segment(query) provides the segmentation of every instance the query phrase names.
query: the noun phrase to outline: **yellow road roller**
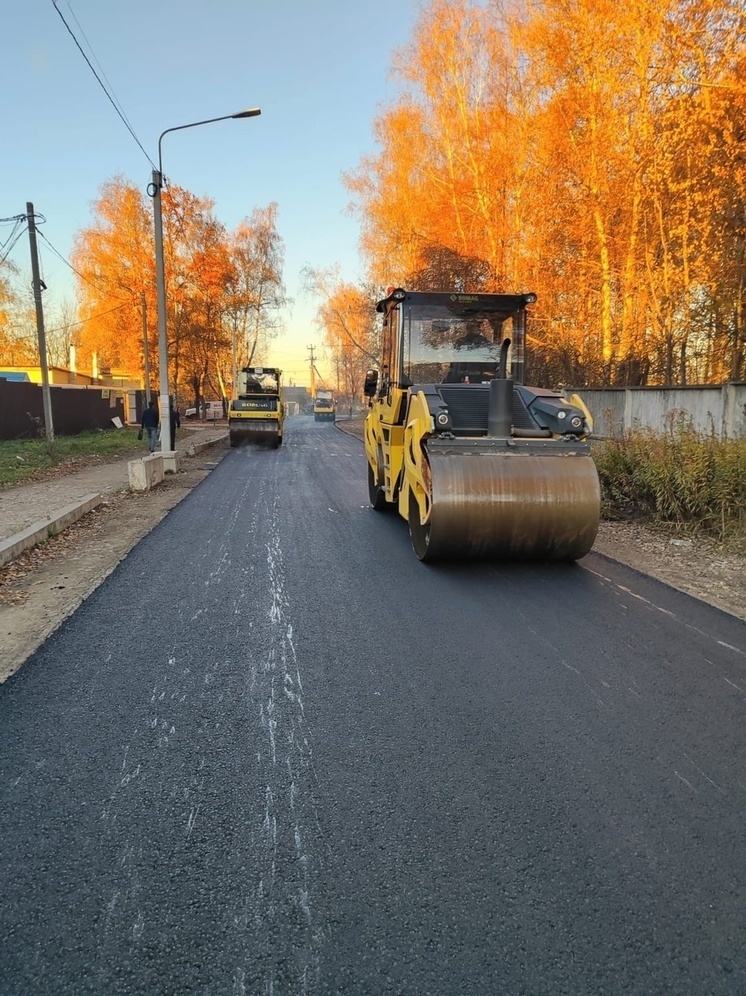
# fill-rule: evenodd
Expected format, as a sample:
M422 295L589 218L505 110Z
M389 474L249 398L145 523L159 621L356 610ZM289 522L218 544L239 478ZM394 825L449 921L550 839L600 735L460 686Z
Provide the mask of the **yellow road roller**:
M590 451L591 415L580 397L523 385L528 306L536 302L536 294L507 295L412 291L392 287L376 309L383 317L381 366L366 375L364 392L369 401L365 436L370 504L377 511L396 510L408 523L413 548L419 560L575 560L587 554L595 541L600 517L600 485Z
M237 396L230 401L228 416L230 446L234 447L247 443L257 443L276 448L282 444L284 417L284 404L281 399L281 370L273 367L254 366L241 368L237 373Z

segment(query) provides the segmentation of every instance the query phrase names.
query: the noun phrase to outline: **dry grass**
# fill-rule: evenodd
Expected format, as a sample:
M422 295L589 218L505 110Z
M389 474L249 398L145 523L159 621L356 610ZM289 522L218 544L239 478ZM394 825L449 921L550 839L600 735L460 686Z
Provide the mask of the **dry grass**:
M662 434L640 429L597 447L594 455L601 482L605 518L643 517L659 523L673 523L683 531L705 533L718 539L740 542L746 540L746 439L726 440L697 433L685 420L676 420Z

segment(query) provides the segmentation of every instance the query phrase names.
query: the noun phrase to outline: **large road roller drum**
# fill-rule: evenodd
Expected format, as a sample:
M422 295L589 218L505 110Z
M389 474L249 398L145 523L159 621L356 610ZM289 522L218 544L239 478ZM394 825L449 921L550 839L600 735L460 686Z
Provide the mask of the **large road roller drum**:
M591 549L597 533L600 511L600 493L597 471L590 455L569 451L537 450L535 443L524 449L477 446L455 449L433 441L424 454L430 491L426 501L426 520L423 524L420 503L411 490L408 497L408 520L413 549L423 562L450 559L537 560L573 560L585 556Z

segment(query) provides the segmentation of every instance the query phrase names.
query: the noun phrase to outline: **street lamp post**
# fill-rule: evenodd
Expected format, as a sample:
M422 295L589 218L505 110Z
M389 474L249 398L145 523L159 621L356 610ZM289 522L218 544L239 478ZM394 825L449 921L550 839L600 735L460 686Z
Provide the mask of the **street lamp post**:
M232 345L232 372L231 389L234 397L237 396L236 386L237 376L237 338L236 319L235 315L232 324L231 347Z
M150 382L149 347L148 342L147 309L146 295L143 291L141 294L141 311L143 338L143 347L145 402L148 407L151 399Z
M163 234L162 203L161 193L163 186L162 156L161 147L164 136L171 132L231 119L240 119L258 116L262 111L258 108L252 108L233 114L221 116L166 129L161 134L158 141L158 169L152 172L151 184L148 190L154 201L154 218L157 294L157 313L159 356L159 380L160 400L159 411L161 427L161 451L164 457L170 457L172 452L170 446L170 402L168 376L168 357L165 274Z

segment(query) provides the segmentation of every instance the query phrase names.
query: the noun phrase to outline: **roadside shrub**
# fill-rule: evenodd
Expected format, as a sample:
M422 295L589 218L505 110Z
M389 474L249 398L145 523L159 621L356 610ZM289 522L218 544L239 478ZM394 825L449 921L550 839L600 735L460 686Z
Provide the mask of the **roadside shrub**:
M722 540L746 536L746 439L726 440L696 432L687 420L680 417L671 420L664 433L643 429L625 433L622 437L599 444L594 449L594 457L601 482L603 515L607 518L636 517L674 524L685 530L707 532Z

